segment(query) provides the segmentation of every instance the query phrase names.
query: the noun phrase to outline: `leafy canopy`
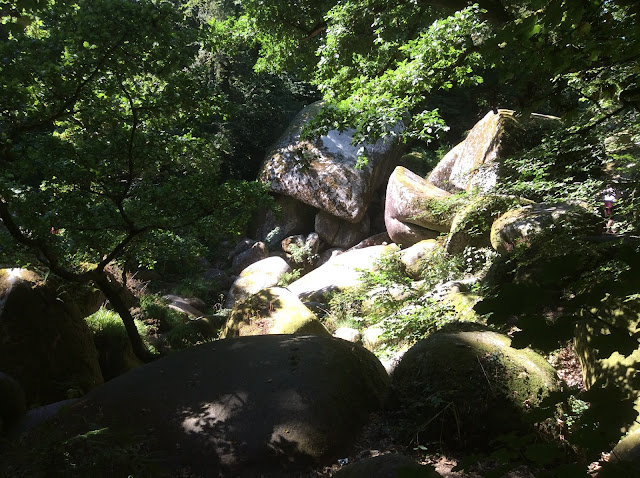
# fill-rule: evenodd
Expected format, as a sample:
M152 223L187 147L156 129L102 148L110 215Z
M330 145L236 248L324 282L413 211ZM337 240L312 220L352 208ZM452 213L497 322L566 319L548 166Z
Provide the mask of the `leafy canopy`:
M251 211L247 199L261 196L259 186L238 181L223 183L218 171L227 143L224 133L206 126L225 115L226 95L210 77L207 63L199 60L206 31L195 27L172 2L143 0L139 2L99 0L72 2L39 2L40 11L24 29L13 29L8 39L0 44L0 161L0 215L14 237L21 243L37 250L44 262L58 272L73 270L83 261L97 263L99 269L116 258L152 250L154 242L166 243L167 238L182 241L176 234L196 224L219 235L225 231L236 233L243 229ZM21 3L12 3L16 11L26 6ZM153 257L136 257L139 262Z

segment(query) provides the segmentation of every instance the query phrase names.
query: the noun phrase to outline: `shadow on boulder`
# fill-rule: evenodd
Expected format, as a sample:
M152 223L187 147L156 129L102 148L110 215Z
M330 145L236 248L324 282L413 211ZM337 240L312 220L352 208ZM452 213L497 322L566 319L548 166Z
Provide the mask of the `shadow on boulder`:
M330 462L348 450L371 413L382 406L387 390L388 376L375 356L361 347L335 338L303 335L268 335L235 338L204 344L171 355L121 376L94 390L49 424L58 434L57 443L71 443L81 437L104 435L108 442L101 444L99 453L122 444L109 440L126 438L128 448L141 455L135 465L149 461L149 467L136 471L143 476L156 476L154 468L167 474L187 472L200 476L223 476L246 477L273 472L277 476L312 465ZM103 471L94 466L93 457L79 456L74 468L92 476ZM23 440L31 444L30 453L40 459L48 455L36 446L43 434L41 429L36 429ZM65 446L58 446L47 460L64 461ZM110 471L126 475L134 469L132 463ZM47 463L38 463L31 459L28 463L30 472L37 472L36 467L47 468Z

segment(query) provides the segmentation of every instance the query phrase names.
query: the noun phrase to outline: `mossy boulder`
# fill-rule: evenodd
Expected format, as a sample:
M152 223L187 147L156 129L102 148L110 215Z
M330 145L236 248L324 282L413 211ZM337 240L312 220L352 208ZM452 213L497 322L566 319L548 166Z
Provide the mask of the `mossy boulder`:
M113 333L110 331L98 331L94 333L94 342L99 354L99 361L102 374L105 380L110 380L143 364L143 362L135 356L130 342L124 330Z
M70 448L58 446L42 450L33 450L33 455L41 460L53 448L59 452L56 471L65 477L70 471L80 469L86 472L85 476L105 476L100 463L92 456L77 455L77 450L88 440L94 444L93 454L100 454L101 450L117 450L116 457L135 449L131 460L108 476L126 476L136 466L136 476L181 476L187 469L191 476L253 477L258 476L301 476L306 468L330 463L346 454L371 414L381 408L387 391L388 376L377 358L360 346L327 336L297 335L263 335L220 340L180 351L143 366L104 384L55 417L48 427L60 433L56 444L69 443L69 438L81 436ZM43 435L43 428L35 428L27 439L31 443ZM45 473L51 461L39 463ZM66 450L72 455L72 462L61 454ZM33 470L38 463L29 463ZM107 442L100 443L102 435Z
M628 401L628 413L633 414L640 413L640 350L636 338L640 330L640 298L617 297L613 294L608 294L597 307L583 311L581 320L577 321L574 338L574 348L581 364L583 380L587 390L596 389L605 389L615 391L621 399ZM616 432L623 425L629 430L636 431L640 430L637 419L630 424L632 417L628 417L627 422L616 427ZM635 450L636 457L640 457L640 450ZM622 404L620 404L618 411L622 411ZM636 462L640 465L640 459Z
M478 248L491 247L491 228L494 222L499 216L516 207L533 204L533 202L525 199L511 196L491 195L473 195L464 206L456 212L452 222L450 233L447 239L446 250L449 254L455 254L463 252L466 247L474 247Z
M515 152L539 142L540 135L535 133L558 124L558 118L537 114L532 114L526 117L518 117L512 110L500 109L496 112L490 111L472 128L466 138L445 155L428 177L428 181L440 188L452 192L480 190L485 193L494 188L500 177L500 160Z
M443 300L454 308L458 315L457 316L460 321L477 321L477 315L474 309L475 304L482 298L477 293L473 292L469 286L461 282L454 282L451 287L444 297Z
M468 449L485 448L490 441L503 434L529 430L531 426L527 420L527 414L557 386L555 371L545 359L529 349L518 350L511 347L509 338L475 324L456 324L437 332L419 342L407 351L393 372L390 408L398 414L401 433L421 441L440 440L450 446L464 446Z
M0 370L14 377L24 389L28 405L45 404L68 398L69 393L84 393L103 382L96 348L90 331L84 320L83 308L78 306L72 293L61 283L52 278L45 280L35 273L21 269L5 269L0 272L0 301L3 305L0 316Z
M609 457L609 461L602 471L598 476L604 478L615 478L619 477L632 478L636 478L640 477L640 429L636 429L635 431L630 433L622 439L613 449Z
M575 235L592 235L598 233L602 228L602 219L581 203L544 203L526 206L508 211L494 222L491 228L491 244L495 250L501 253L511 252L518 244L531 242L535 237L546 233Z
M609 347L605 347L604 339L615 339L614 334L623 331L633 337L640 332L640 299L630 299L619 297L607 296L598 308L594 308L583 313L583 318L576 323L576 332L574 342L576 352L581 363L584 383L587 389L597 385L615 385L635 394L639 388L640 383L629 382L628 378L640 374L640 349L634 348L626 351L617 346L615 351L611 351Z
M422 264L423 260L432 254L435 249L441 248L440 244L435 239L423 240L406 249L402 250L399 254L400 259L404 265L407 275L414 279L419 279L421 274Z
M373 144L352 144L354 129L342 131L330 130L315 141L301 140L300 135L305 125L322 110L323 102L316 102L304 108L292 121L288 128L277 141L273 149L268 154L259 174L259 180L267 185L272 192L290 196L304 203L350 222L357 223L363 219L376 189L382 185L402 154L402 146L388 139L382 139ZM367 163L362 167L357 167L362 148L367 151ZM396 131L400 131L401 126L399 122Z
M440 474L436 472L432 466L419 464L413 459L404 455L392 454L388 454L364 459L348 465L332 475L335 478L441 478Z
M273 287L264 290L237 304L234 308L222 332L221 337L226 338L238 336L270 334L292 334L297 333L330 335L316 317L314 313L303 304L298 297L285 288Z

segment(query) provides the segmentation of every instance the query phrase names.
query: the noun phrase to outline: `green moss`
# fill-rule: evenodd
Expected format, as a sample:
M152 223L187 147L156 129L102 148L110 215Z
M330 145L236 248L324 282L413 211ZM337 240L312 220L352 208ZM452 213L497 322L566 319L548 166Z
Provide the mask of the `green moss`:
M526 417L556 385L555 371L542 357L529 350L518 350L511 348L509 338L487 330L479 325L455 325L463 330L455 331L450 327L425 339L408 351L394 373L394 382L397 398L395 405L401 416L402 431L405 436L419 436L421 440L442 440L451 445L463 445L483 448L493 439L505 433L527 431L529 427Z
M328 332L311 311L300 302L298 298L285 289L275 287L264 290L244 301L236 305L221 335L224 338L238 336L269 334L290 334L295 333L328 334Z

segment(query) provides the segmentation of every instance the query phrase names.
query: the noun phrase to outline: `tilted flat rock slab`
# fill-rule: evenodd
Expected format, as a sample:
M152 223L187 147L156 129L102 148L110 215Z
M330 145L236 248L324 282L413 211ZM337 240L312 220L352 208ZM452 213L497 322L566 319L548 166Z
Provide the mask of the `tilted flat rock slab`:
M300 141L300 134L305 124L318 113L323 104L318 102L308 106L299 113L268 155L259 175L259 180L268 184L271 191L289 196L338 217L354 223L361 221L365 214L373 192L391 169L394 158L400 158L399 149L393 147L391 141L380 140L374 144L352 145L353 130L340 131L332 130L315 142ZM368 161L364 167L357 169L358 156L362 148L367 149Z
M383 254L397 250L397 245L380 245L358 249L354 249L335 256L326 263L289 285L288 289L304 301L323 301L329 293L338 290L359 285L362 270L372 270L376 262Z
M534 113L525 118L515 118L513 110L499 109L497 113L490 111L473 127L465 139L446 154L434 169L428 177L428 181L442 189L453 192L478 190L485 193L494 188L499 179L499 162L504 156L504 146L505 133L519 129L527 129L530 122L538 123L545 122L552 126L558 118ZM517 149L520 145L510 145Z
M432 212L439 208L433 207L441 201L446 201L450 194L403 167L397 166L390 177L387 187L384 219L389 236L395 243L410 246L422 240L432 239L438 236L440 232L447 232L450 228L452 217Z

